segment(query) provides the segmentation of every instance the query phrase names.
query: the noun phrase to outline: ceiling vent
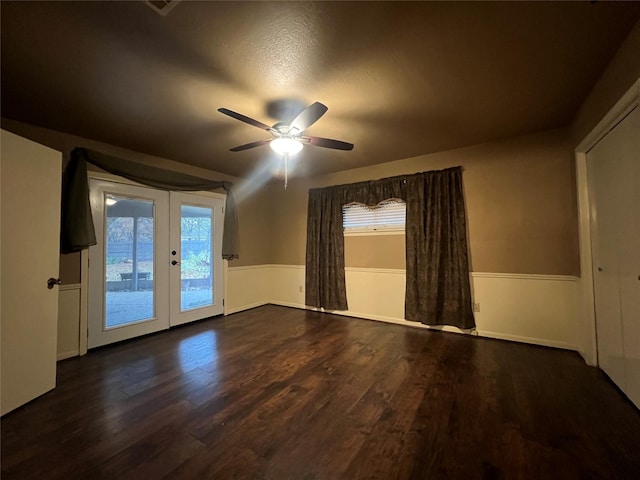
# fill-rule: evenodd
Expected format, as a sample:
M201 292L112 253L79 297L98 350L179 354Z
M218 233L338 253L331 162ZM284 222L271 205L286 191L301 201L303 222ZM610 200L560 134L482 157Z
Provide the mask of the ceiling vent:
M175 8L175 6L182 0L145 0L146 4L155 11L162 16L166 16L169 12Z

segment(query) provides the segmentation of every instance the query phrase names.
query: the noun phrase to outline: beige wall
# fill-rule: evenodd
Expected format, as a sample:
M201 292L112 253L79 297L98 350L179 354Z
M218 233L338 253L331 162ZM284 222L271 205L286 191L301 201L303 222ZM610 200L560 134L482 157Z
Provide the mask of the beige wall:
M640 77L640 21L638 21L603 73L576 115L571 126L572 138L576 147L625 93Z
M80 256L80 252L64 255L60 255L59 270L59 277L63 285L79 284L81 279Z
M313 183L307 179L295 179L290 181L286 191L282 182L273 183L268 187L272 204L271 227L270 235L271 239L270 259L269 263L303 265L305 261L306 243L306 226L308 189Z
M472 270L478 272L579 275L578 231L572 146L568 131L561 129L387 163L370 167L331 174L310 180L294 179L285 192L281 185L272 185L273 219L271 264L304 264L307 192L309 188L368 180L460 165L464 167L464 182L467 207ZM404 237L348 237L345 246L346 266L381 268L404 268L404 260L399 253Z
M240 258L229 262L230 267L254 265L260 265L270 263L270 251L271 239L269 233L271 228L270 223L270 204L268 190L258 189L248 196L240 195L237 199L238 216L240 235ZM237 186L242 186L242 180Z
M366 180L462 165L465 169L464 178L468 217L472 270L479 272L553 274L579 275L575 189L571 138L566 130L556 130L434 154L396 161L370 167L335 173L312 179L292 179L285 191L282 181L275 181L252 192L251 183L198 168L49 130L4 119L2 124L9 130L60 151L66 156L75 146L84 146L135 160L210 178L224 178L234 182L239 192L238 203L241 250L241 258L230 262L230 267L266 264L305 264L307 192L309 188ZM347 267L404 268L404 236L378 236L374 237L348 237L345 244ZM61 277L66 284L79 282L79 255L63 255L61 259Z
M200 168L186 165L167 159L143 154L111 145L3 118L2 123L3 128L14 133L59 151L63 153L63 163L67 163L71 150L76 147L84 147L94 149L115 156L131 160L210 179L220 179L229 181L239 186L241 181L237 178ZM241 259L232 261L230 265L247 265L268 263L268 243L262 241L268 231L267 218L268 202L264 199L265 192L254 193L237 200L240 233ZM71 284L80 283L80 254L71 254L60 256L60 277L64 284Z
M345 262L347 267L353 267L366 268L370 267L384 269L405 269L406 265L405 248L405 244L406 240L404 235L381 235L372 236L349 236L345 237Z

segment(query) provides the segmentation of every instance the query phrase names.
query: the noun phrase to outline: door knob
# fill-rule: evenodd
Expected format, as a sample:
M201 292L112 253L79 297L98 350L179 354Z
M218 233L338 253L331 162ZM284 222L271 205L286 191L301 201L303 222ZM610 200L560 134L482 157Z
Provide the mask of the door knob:
M54 278L52 277L47 280L47 288L52 290L55 285L59 285L62 283L60 278Z
M603 270L603 268L601 267L599 267L597 268L598 272L602 272Z
M179 262L175 260L174 260L170 262L172 263L171 264L175 266L176 265L180 265L180 262Z

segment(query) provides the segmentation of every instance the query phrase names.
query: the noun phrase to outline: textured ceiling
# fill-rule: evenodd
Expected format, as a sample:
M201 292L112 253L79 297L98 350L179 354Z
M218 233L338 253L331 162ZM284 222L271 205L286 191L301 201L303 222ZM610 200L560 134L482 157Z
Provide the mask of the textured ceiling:
M222 106L270 124L293 117L301 107L318 100L330 108L325 115L305 133L355 143L351 153L308 146L298 155L300 176L360 167L567 125L640 14L640 2L533 2L529 3L397 2L181 2L164 18L141 2L1 2L1 60L2 116L237 176L246 175L273 156L268 146L237 153L227 151L233 146L269 137L262 131L216 112Z

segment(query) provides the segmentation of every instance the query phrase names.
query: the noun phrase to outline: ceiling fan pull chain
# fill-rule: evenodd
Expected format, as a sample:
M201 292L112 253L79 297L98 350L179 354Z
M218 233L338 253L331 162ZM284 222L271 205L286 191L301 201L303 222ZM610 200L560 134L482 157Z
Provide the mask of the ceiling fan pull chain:
M287 189L288 179L288 155L286 152L284 155L284 166L285 180L284 187L285 191Z

